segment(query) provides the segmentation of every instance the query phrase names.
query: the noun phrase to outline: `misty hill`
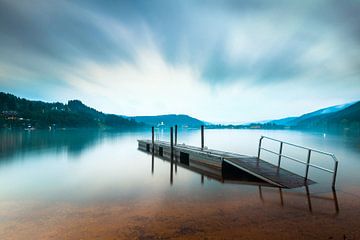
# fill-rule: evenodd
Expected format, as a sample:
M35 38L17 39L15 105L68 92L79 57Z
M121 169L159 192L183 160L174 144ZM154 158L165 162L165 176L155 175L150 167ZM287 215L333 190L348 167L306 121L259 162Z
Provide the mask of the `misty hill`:
M359 101L339 111L331 112L323 114L312 116L305 119L302 119L298 122L296 127L301 128L305 128L309 129L313 128L330 129L360 129L360 101Z
M185 115L179 114L181 115L171 114L167 114L169 115L148 116L141 116L129 117L129 119L136 120L134 121L145 123L146 125L153 126L173 126L177 124L179 126L195 127L199 127L200 125L204 124L204 122L195 118Z
M332 113L335 113L344 109L354 104L355 103L348 103L346 104L338 105L325 108L308 113L302 115L298 117L289 117L276 120L272 120L265 122L268 123L286 126L297 126L300 122L304 122L307 118L308 119L318 116L325 115Z
M17 97L11 94L0 92L0 128L34 128L99 128L122 128L137 127L142 125L132 120L111 114L105 114L87 106L78 100L71 100L66 104L57 102L55 103L48 103L40 101L33 101Z

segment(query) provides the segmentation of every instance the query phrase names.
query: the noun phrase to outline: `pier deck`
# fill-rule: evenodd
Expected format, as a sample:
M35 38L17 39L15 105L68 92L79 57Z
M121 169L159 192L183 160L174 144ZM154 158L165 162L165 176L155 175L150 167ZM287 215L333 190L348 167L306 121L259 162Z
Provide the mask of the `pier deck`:
M291 188L300 187L315 183L313 180L308 179L284 169L258 158L229 152L203 148L183 144L173 145L173 154L174 160L189 165L193 162L199 164L204 164L216 168L222 168L223 164L226 163L232 165L232 166L250 174L276 187ZM171 158L171 146L169 142L159 141L154 141L154 147L151 140L138 140L139 148L144 151L151 152L154 150L154 154L166 158Z

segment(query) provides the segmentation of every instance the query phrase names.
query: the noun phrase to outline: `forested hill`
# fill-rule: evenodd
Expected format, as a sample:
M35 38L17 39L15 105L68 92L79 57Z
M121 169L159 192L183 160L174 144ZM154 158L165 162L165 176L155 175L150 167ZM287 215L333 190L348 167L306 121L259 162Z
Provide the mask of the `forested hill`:
M32 101L22 98L17 97L11 94L0 92L0 128L130 128L142 126L133 120L110 114L105 114L87 106L78 100L72 100L65 104L57 102L55 103L49 103L38 101Z
M353 104L346 108L336 112L311 117L299 122L297 126L299 128L306 128L313 129L311 128L324 129L353 129L360 130L360 101Z
M204 124L206 123L202 121L187 115L181 114L178 115L174 114L167 114L169 115L148 116L143 116L129 117L129 119L132 119L138 122L141 122L146 124L150 126L166 126L168 127L176 125L183 127L187 126L188 127L199 127Z

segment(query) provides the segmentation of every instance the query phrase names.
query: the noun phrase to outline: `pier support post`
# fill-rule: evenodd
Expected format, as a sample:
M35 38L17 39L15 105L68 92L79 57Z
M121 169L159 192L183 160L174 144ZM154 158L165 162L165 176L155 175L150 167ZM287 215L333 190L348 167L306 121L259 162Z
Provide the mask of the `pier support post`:
M154 153L154 126L152 126L152 153Z
M278 167L280 168L282 154L283 144L283 142L281 142L280 145L279 153L278 162Z
M307 180L308 179L308 175L310 164L311 152L310 148L308 151L307 162L306 166L305 179Z
M177 145L177 139L178 127L179 126L175 125L175 141L174 145Z
M173 137L173 127L171 127L170 130L170 140L171 154L171 162L173 162L173 144L174 146Z
M259 140L258 152L258 156L257 156L259 160L260 158L260 156L262 145L263 136L261 136Z
M204 125L201 125L201 149L205 148L204 147Z
M173 127L171 127L170 130L170 141L171 155L171 159L170 174L170 185L173 185L173 161L174 153L173 149L174 151L173 146L174 142L173 141Z
M334 170L333 176L332 187L333 191L335 188L336 179L338 166L338 162L336 160Z

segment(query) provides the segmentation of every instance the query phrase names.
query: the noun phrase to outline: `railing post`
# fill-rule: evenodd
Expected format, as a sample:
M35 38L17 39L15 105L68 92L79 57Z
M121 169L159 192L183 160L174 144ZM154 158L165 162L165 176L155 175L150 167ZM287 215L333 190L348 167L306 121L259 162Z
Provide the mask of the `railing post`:
M201 149L205 148L204 147L204 125L201 125Z
M336 179L338 166L338 161L336 161L335 164L333 176L332 187L334 190L335 188Z
M260 160L261 150L267 151L276 155L278 155L278 171L279 171L281 163L282 157L287 158L297 162L299 162L306 165L306 168L304 176L305 182L305 186L309 175L309 172L310 166L325 171L332 173L333 173L332 188L334 191L337 177L338 165L338 161L334 154L329 153L314 149L309 148L294 144L279 140L264 136L261 136L259 140L258 152L257 159L258 157L257 164L258 167ZM334 169L333 171L329 169L320 166L314 165L311 164L311 156L312 152L323 154L327 156L331 156L335 162ZM296 147L307 150L308 152L307 157L307 161L305 162L292 157L287 156L282 154L283 150L283 145L288 145ZM262 142L263 138L275 141L280 143L279 153L277 153L268 149L264 148L262 148Z
M279 154L278 163L278 167L280 167L281 159L282 155L283 143L282 141L280 144Z
M173 160L173 127L171 127L170 130L170 140L171 154L171 163Z
M261 146L262 144L263 137L262 135L259 141L258 154L258 159L260 159Z
M152 126L152 153L154 153L154 126Z
M306 167L305 178L307 181L308 177L309 168L310 164L309 166L310 162L311 154L311 149L308 150L307 162Z
M174 145L177 145L177 139L178 127L179 126L175 125L175 141Z

